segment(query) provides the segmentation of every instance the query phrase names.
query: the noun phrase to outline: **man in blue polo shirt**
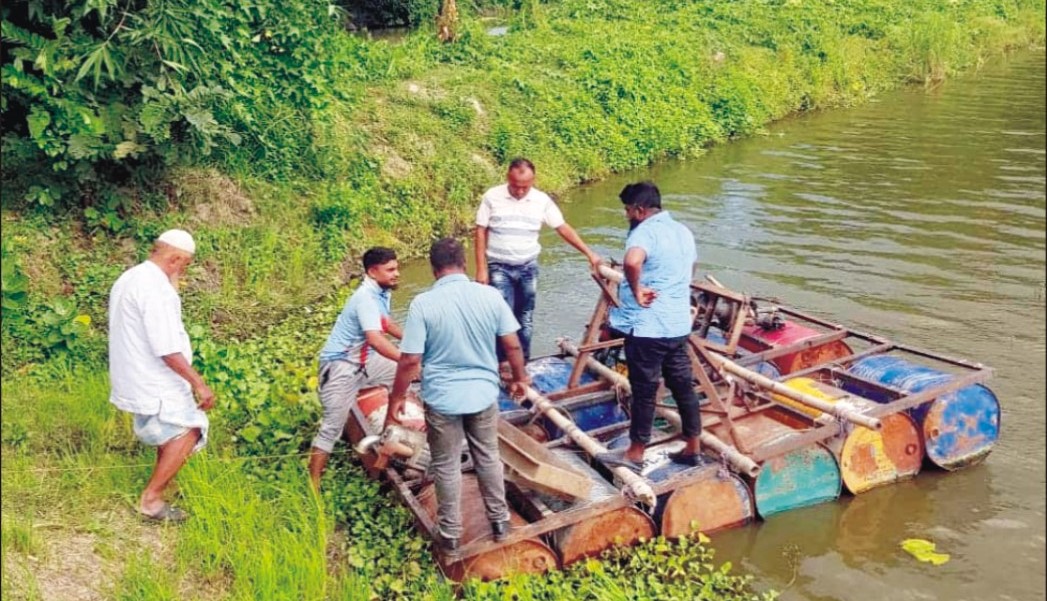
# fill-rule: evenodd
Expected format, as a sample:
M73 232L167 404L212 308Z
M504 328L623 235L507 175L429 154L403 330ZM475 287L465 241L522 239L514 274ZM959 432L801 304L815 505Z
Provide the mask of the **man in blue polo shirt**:
M435 482L438 505L437 518L440 544L446 552L456 552L462 532L460 508L461 468L460 453L463 436L468 442L485 507L496 542L508 535L509 519L497 435L499 377L496 342L502 346L512 370L511 395L522 398L529 383L520 342L516 333L521 327L497 290L470 280L467 276L464 249L457 240L446 238L433 243L430 252L430 262L436 282L432 289L417 296L411 303L404 329L400 359L390 399L386 426L397 423L405 402L405 395L413 375L422 364L422 389L431 462L429 469Z
M312 443L309 471L314 486L318 488L330 454L341 436L351 409L361 389L374 386L391 387L400 351L385 335L388 334L398 339L402 338L402 330L390 316L391 291L395 289L399 280L398 261L394 250L375 246L363 255L363 265L366 275L363 281L345 304L320 354L319 379L319 394L323 410L322 424Z
M700 448L701 421L698 398L693 386L693 375L686 341L691 331L690 285L697 256L695 240L690 230L662 210L660 191L651 181L626 185L620 194L630 226L624 261L625 280L619 286L619 307L611 309L610 326L625 335L624 347L632 393L630 435L630 445L625 451L602 454L598 458L606 464L626 467L638 472L642 469L644 449L650 441L657 393L662 376L680 411L685 449L670 456L677 463L697 466Z

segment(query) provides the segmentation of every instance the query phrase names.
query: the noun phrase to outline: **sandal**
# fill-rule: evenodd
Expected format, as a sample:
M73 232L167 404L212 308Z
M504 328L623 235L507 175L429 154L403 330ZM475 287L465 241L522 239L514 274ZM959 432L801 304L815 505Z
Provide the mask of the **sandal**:
M623 467L637 474L641 474L643 467L641 463L634 462L626 457L624 452L612 452L600 453L595 456L596 459L608 467Z
M696 454L688 454L681 450L680 452L670 453L667 456L671 462L680 465L694 467L702 465L706 462L705 461L700 453Z
M154 514L149 514L145 513L140 510L138 512L145 520L153 522L166 523L171 523L175 524L184 522L189 516L186 512L169 504L165 503L159 511Z

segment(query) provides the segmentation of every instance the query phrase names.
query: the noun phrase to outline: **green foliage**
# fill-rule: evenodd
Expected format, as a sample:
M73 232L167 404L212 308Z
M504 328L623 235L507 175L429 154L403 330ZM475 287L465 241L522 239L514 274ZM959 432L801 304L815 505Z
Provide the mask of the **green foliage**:
M331 72L355 41L338 33L337 12L322 4L307 2L193 2L185 0L120 4L113 0L54 3L37 0L3 9L3 104L5 176L23 183L25 201L49 207L59 202L72 207L118 183L131 179L146 166L195 159L242 145L256 159L276 161L293 170L308 153L309 140L295 123L307 119L309 112L340 96L331 83ZM118 231L105 211L87 218ZM14 150L15 166L7 163L8 150Z
M372 29L379 28L411 26L422 27L433 24L440 10L443 0L342 0L338 3L350 14L352 23L356 26ZM502 8L520 8L520 4L526 4L528 0L458 0L457 5L459 11L484 12Z
M24 272L19 256L12 250L9 238L3 240L2 261L2 327L4 363L4 371L28 362L56 357L70 357L84 352L92 335L90 316L78 311L76 301L68 297L60 296L44 300L32 298L29 293L29 278Z
M517 599L557 601L563 599L602 601L626 601L646 599L673 601L707 600L715 601L768 600L777 597L774 592L756 595L750 587L751 578L733 575L731 563L715 564L713 550L707 546L708 539L699 535L670 541L660 537L633 547L617 547L605 552L599 561L592 559L577 564L564 572L549 574L538 587L532 578L518 577L491 583L470 582L465 587L464 598L478 600Z
M2 280L2 304L0 308L4 321L16 315L28 305L29 279L23 271L19 260L9 249L8 239L4 237L2 247Z

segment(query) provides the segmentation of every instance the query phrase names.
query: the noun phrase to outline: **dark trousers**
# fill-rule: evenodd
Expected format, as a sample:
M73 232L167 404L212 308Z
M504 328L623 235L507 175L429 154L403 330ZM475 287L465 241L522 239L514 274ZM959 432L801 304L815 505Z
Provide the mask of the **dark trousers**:
M525 361L529 361L533 326L533 316L536 304L538 269L536 260L522 265L512 265L500 263L488 263L489 284L499 290L513 312L521 327L518 334ZM498 358L501 363L507 359L499 343L497 347Z
M690 438L698 436L702 430L698 396L693 387L693 371L687 349L687 337L667 338L646 338L629 335L625 339L624 347L628 369L628 377L632 390L630 437L631 441L645 445L650 442L655 412L656 395L662 378L677 404L681 418L684 437Z

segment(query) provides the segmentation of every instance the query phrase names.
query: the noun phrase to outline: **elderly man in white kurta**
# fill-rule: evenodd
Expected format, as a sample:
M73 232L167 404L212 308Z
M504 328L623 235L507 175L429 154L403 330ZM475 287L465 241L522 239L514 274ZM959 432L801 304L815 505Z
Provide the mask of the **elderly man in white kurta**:
M195 244L190 234L182 230L168 230L158 238L148 259L124 272L112 287L109 302L109 364L111 387L110 402L120 409L134 414L134 433L144 444L157 447L156 466L140 498L138 511L148 519L177 523L187 517L185 512L170 505L164 500L163 492L190 455L206 445L209 422L205 412L214 406L214 394L192 366L192 348L181 317L181 301L176 286L195 254Z

